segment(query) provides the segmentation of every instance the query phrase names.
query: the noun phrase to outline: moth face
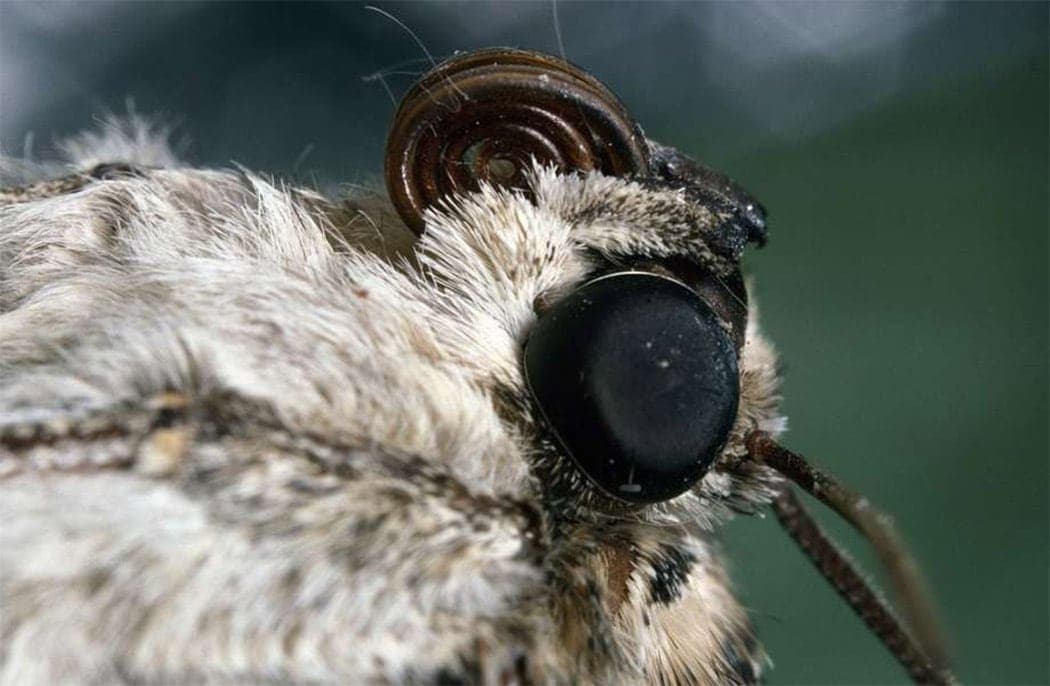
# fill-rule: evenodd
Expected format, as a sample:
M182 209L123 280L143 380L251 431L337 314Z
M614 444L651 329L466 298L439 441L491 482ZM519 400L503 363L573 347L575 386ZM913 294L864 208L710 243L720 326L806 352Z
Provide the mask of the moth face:
M766 210L731 179L666 146L650 141L611 92L587 73L555 58L507 48L459 55L435 68L406 96L396 116L388 144L386 176L393 203L408 226L422 235L415 253L426 276L473 312L459 321L449 343L466 358L492 352L476 365L502 420L524 447L532 488L554 530L569 531L580 524L593 539L607 522L676 524L691 535L717 524L726 514L773 502L778 519L838 590L919 681L950 680L936 626L916 575L884 518L873 513L869 504L776 443L773 437L781 431L774 355L758 331L740 272L740 260L748 244L766 242ZM910 615L915 643L807 515L780 475L788 477L858 527L875 545ZM685 556L640 557L642 533L600 546L608 581L647 563L658 581ZM622 583L612 607L631 594ZM734 625L727 612L716 621ZM655 588L649 598L667 597Z
M729 510L749 511L770 497L779 479L774 474L744 459L743 436L756 428L780 430L775 357L751 314L739 259L746 245L764 240L766 227L761 207L726 178L707 171L675 151L651 143L662 159L640 176L625 179L562 177L558 183L541 176L537 196L560 208L569 207L566 217L586 266L572 278L545 291L533 308L535 317L523 333L523 369L537 426L538 471L554 502L612 514L705 525L720 521ZM674 174L665 164L674 160Z
M430 73L403 99L388 142L386 177L392 200L407 225L422 235L418 252L424 265L445 261L451 245L476 239L496 268L479 276L478 291L494 287L518 340L517 366L499 379L516 410L504 414L531 443L534 472L558 514L589 509L708 523L728 507L747 507L768 497L773 477L739 461L745 431L777 425L772 354L749 320L746 289L738 264L747 244L766 241L765 209L733 181L671 148L648 140L614 95L592 76L554 58L513 50L489 50L453 58Z

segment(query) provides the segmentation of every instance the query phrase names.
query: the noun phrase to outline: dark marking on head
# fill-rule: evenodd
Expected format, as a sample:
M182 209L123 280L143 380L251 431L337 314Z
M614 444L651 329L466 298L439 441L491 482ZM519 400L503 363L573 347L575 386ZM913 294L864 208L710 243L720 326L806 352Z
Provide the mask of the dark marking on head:
M672 545L665 545L651 558L652 572L649 580L650 600L655 603L669 604L675 601L681 596L682 588L696 559L691 553L683 551Z

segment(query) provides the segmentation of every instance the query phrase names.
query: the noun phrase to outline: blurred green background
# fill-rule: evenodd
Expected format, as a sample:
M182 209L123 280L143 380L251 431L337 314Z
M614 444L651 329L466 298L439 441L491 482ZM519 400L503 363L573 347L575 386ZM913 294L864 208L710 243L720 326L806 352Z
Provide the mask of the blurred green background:
M566 56L610 83L650 134L731 173L764 202L771 212L771 244L746 259L766 331L778 345L786 367L783 391L791 428L786 440L891 511L926 569L954 641L960 677L967 683L1047 683L1048 667L1048 4L963 3L560 3L556 5ZM210 165L240 164L327 184L374 181L393 104L380 83L363 79L383 69L391 91L400 95L426 63L405 30L359 4L4 3L0 3L0 144L6 154L45 155L55 139L90 126L94 116L128 109L168 117L189 161ZM769 518L735 521L726 536L735 576L775 664L768 683L901 683L905 676ZM439 56L484 45L507 44L558 52L552 3L383 3ZM870 569L874 560L850 531L824 519Z

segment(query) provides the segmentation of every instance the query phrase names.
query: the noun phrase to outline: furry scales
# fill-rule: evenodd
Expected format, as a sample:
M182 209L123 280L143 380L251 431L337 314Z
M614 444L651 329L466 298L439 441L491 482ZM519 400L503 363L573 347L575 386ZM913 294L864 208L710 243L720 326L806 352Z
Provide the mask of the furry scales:
M522 344L539 303L623 262L685 259L719 275L735 269L738 256L717 248L724 218L670 184L533 171L531 197L491 189L452 199L430 212L424 237L415 243L381 198L331 199L242 172L181 168L162 144L133 125L71 144L68 167L7 166L0 223L0 684L485 682L709 684L756 681L764 659L726 576L712 532L728 514L766 503L776 483L771 473L742 461L742 435L751 428L779 431L774 355L750 316L742 341L740 410L733 433L716 465L692 491L663 505L626 511L604 502L547 439L525 389L520 366Z

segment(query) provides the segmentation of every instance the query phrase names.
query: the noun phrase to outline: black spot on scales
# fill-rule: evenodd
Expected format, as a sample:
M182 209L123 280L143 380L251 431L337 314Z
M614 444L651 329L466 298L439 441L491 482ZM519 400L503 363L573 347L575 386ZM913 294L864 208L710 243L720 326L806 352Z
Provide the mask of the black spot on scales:
M682 588L696 559L691 553L685 552L673 546L665 545L652 559L652 570L649 580L649 596L652 603L669 604L681 597Z
M723 659L728 670L728 678L732 683L741 684L755 684L759 683L752 658L758 649L757 641L750 630L744 630L743 634L725 636L720 643L720 649Z

